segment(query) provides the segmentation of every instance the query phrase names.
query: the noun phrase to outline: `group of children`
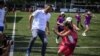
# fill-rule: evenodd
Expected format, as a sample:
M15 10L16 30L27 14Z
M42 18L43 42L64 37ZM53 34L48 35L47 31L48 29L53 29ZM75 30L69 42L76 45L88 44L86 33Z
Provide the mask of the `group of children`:
M91 18L95 16L89 11L85 11L87 12L81 15L83 15L85 19L84 20L85 29L83 33L82 32L82 36L87 36L86 33L87 32L89 31L90 21L91 23ZM82 18L79 12L78 12L75 17L77 21L77 26L78 28L80 23L81 28L84 29L84 28L81 21Z
M83 15L85 19L84 18L84 23L85 27L84 28L81 21L81 18L82 20L80 13L78 12L75 16L77 23L77 27L74 23L73 25L72 18L73 17L69 17L65 18L65 13L64 12L60 12L62 13L58 16L57 21L57 25L54 30L54 32L58 35L56 39L56 41L57 45L59 43L59 44L58 56L62 56L63 55L68 56L72 56L74 50L76 46L78 37L77 32L77 30L80 30L79 25L80 25L83 30L85 28L84 33L83 31L82 36L86 36L86 33L89 29L90 23L92 16L95 16L89 11L87 11L87 12L83 14ZM59 40L59 37L61 37L61 39L60 44L59 41L57 40Z

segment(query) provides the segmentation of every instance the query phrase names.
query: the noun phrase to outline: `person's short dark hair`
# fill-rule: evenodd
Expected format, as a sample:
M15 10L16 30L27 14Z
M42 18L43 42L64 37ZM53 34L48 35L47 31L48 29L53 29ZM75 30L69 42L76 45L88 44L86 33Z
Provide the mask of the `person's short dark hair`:
M52 9L52 5L50 4L47 5L50 6Z
M50 4L45 4L44 8L46 6L50 6L51 9L52 7L52 5Z
M4 1L0 1L0 5L4 5Z

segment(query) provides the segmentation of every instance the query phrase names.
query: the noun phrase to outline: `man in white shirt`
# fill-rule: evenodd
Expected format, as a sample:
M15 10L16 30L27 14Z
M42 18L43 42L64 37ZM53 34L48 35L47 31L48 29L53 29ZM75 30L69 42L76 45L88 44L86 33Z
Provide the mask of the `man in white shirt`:
M4 2L2 1L0 1L0 31L4 32L2 31L4 31L5 21L5 13Z
M51 15L52 14L48 13L52 11L52 6L50 5L46 5L44 9L34 11L30 16L29 19L29 28L31 29L32 33L32 38L30 40L29 46L28 47L26 56L30 56L31 48L32 50L32 45L34 45L34 43L37 37L37 34L39 36L42 42L41 56L45 56L45 53L47 45L47 40L46 31L49 35L49 20L51 16Z

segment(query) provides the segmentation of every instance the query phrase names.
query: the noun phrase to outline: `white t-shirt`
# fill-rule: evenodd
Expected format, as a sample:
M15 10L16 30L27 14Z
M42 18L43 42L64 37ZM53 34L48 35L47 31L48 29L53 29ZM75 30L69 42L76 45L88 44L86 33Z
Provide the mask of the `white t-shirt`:
M0 10L0 26L4 26L4 22L5 14L5 9L3 8L1 9Z
M47 20L48 22L51 16L51 14L49 13L46 14L44 11L45 10L36 10L36 11L32 13L32 15L34 18L32 24L32 29L39 29L45 31L46 26L47 22Z

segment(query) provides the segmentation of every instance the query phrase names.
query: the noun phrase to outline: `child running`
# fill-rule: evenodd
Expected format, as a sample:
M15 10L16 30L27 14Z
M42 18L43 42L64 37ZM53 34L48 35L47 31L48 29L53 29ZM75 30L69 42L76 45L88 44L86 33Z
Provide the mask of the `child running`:
M89 11L87 11L85 15L84 13L85 19L84 21L85 27L86 28L82 34L82 36L86 36L86 32L90 31L89 30L89 28L92 16L95 16Z
M63 31L64 29L63 23L65 20L65 13L64 12L60 12L62 13L58 16L57 21L57 28L59 32ZM57 36L56 41L57 45L59 42L59 36Z
M76 46L78 37L76 32L73 26L72 19L71 17L68 17L64 23L64 30L61 32L59 32L56 30L53 31L58 35L61 36L62 39L59 46L58 52L58 56L63 56L61 55L67 56L71 56L73 53Z
M77 27L79 27L79 24L83 30L83 28L84 28L82 24L81 23L81 17L80 12L77 12L76 16L75 14L75 17L77 21Z

